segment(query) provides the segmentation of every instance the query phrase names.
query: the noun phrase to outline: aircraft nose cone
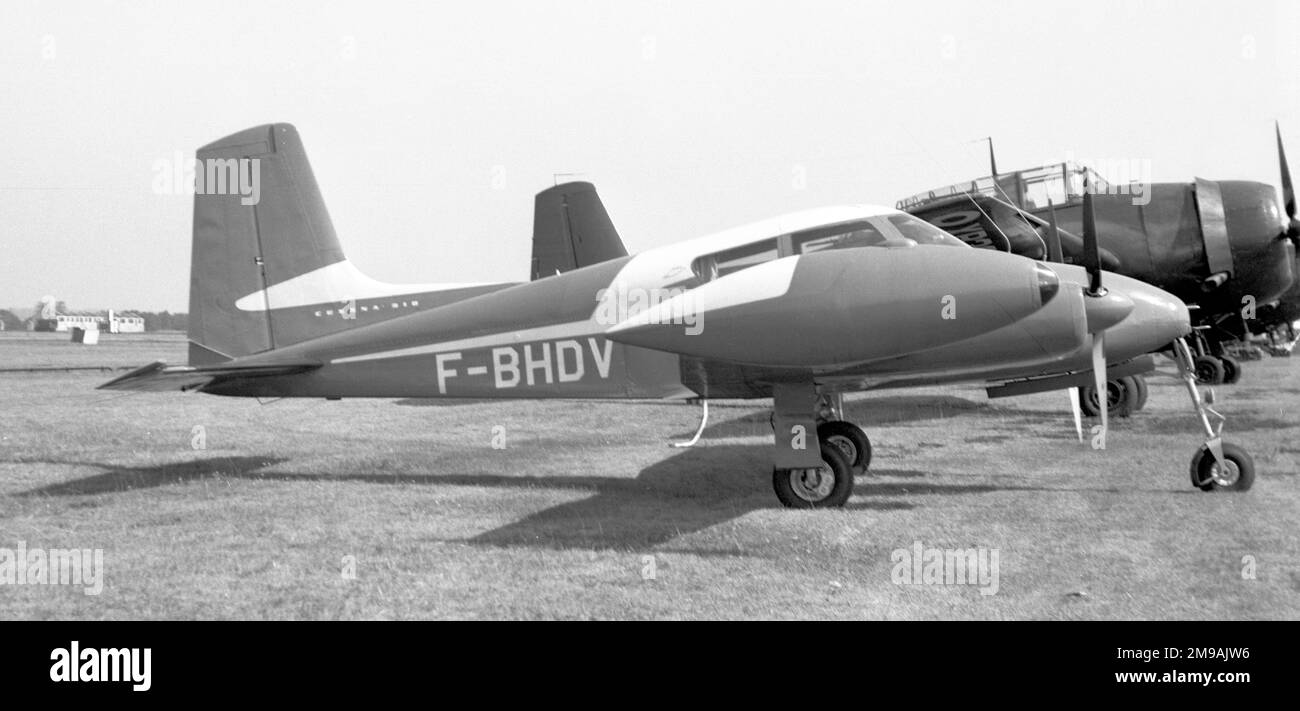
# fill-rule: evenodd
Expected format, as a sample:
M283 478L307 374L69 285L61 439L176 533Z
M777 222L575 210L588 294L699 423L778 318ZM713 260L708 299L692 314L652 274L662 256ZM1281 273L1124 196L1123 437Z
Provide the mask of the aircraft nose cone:
M1131 311L1120 321L1106 330L1105 341L1108 361L1118 362L1160 349L1175 340L1191 333L1190 315L1185 303L1172 294L1150 284L1126 277L1106 273L1104 282L1111 291L1122 293L1133 305Z

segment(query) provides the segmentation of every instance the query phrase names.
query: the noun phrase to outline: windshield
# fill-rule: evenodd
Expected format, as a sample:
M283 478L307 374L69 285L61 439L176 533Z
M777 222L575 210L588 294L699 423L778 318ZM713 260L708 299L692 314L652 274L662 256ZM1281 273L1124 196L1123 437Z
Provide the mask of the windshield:
M914 241L919 244L945 245L950 246L967 247L968 245L944 231L916 217L906 214L896 214L887 217L887 223L897 229L901 236Z

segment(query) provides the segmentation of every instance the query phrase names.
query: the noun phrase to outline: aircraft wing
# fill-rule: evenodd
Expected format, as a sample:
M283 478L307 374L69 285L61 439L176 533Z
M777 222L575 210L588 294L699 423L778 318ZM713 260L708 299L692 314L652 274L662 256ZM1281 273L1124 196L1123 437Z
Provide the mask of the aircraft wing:
M946 231L972 246L1010 252L1033 259L1047 259L1046 241L1049 222L1010 203L995 197L980 193L955 195L931 201L909 208L908 212ZM1058 228L1063 254L1067 263L1079 263L1083 250L1082 237ZM1113 271L1119 268L1119 260L1107 250L1100 249L1102 268Z
M295 374L320 367L321 363L305 362L277 364L245 365L220 364L200 366L168 366L164 362L158 361L132 371L101 385L96 389L145 391L200 390L215 381L236 378L252 378Z

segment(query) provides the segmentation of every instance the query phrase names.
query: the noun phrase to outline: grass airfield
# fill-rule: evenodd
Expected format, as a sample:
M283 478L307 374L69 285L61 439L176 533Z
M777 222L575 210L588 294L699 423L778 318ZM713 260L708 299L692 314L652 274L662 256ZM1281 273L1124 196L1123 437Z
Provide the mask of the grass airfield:
M1259 474L1251 492L1208 494L1191 489L1187 466L1202 437L1184 391L1172 378L1149 376L1151 401L1132 419L1113 420L1105 452L1077 443L1064 392L990 401L976 385L850 395L845 415L865 428L875 447L874 463L844 510L794 511L781 508L771 489L769 401L716 401L701 445L684 451L666 446L693 433L699 410L681 403L543 401L287 400L270 403L188 394L128 394L94 391L112 372L0 372L0 548L103 548L104 590L94 597L73 586L0 585L0 617L7 619L808 618L831 619L1294 619L1300 616L1300 361L1282 358L1247 363L1241 384L1216 388L1227 440L1248 448ZM183 336L107 335L97 347L71 344L65 334L0 334L0 368L142 365L152 360L185 361ZM999 549L998 592L983 596L976 586L893 584L891 553L920 541L928 547ZM1243 557L1254 557L1254 579L1243 579Z

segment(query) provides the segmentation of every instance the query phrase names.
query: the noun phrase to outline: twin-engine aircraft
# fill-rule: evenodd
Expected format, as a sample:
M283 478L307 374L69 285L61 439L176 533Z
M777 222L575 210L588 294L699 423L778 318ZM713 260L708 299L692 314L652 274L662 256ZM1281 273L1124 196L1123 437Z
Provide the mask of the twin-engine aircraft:
M1078 263L1082 258L1083 185L1093 192L1103 267L1161 287L1193 307L1197 374L1202 383L1234 383L1241 375L1241 365L1226 353L1223 344L1246 338L1253 315L1279 301L1297 277L1296 254L1300 244L1300 220L1279 126L1276 134L1282 201L1272 185L1255 181L1194 179L1190 182L1111 186L1091 168L1070 162L999 173L990 142L991 175L914 195L898 202L896 206L954 234L972 246L1011 252L1036 259L1048 258L1046 236L1053 220L1059 224L1064 261ZM1111 390L1123 392L1130 384L1123 380L1110 383Z
M531 283L390 285L364 277L343 255L297 131L287 123L251 128L199 149L200 167L213 160L259 160L262 198L250 206L239 195L195 194L188 366L153 363L100 386L120 390L182 390L241 397L396 398L773 398L775 441L773 484L781 503L794 507L842 506L871 460L871 443L859 427L842 419L842 394L859 390L961 381L1048 382L1062 388L1104 377L1151 368L1148 354L1190 333L1189 313L1180 299L1151 285L1100 269L1094 234L1088 267L1054 264L970 247L921 219L887 207L847 206L802 211L628 256L595 192L586 182L558 186L538 195ZM1181 363L1208 438L1192 462L1192 484L1204 490L1250 488L1255 470L1248 454L1221 441L1191 380L1189 352Z

